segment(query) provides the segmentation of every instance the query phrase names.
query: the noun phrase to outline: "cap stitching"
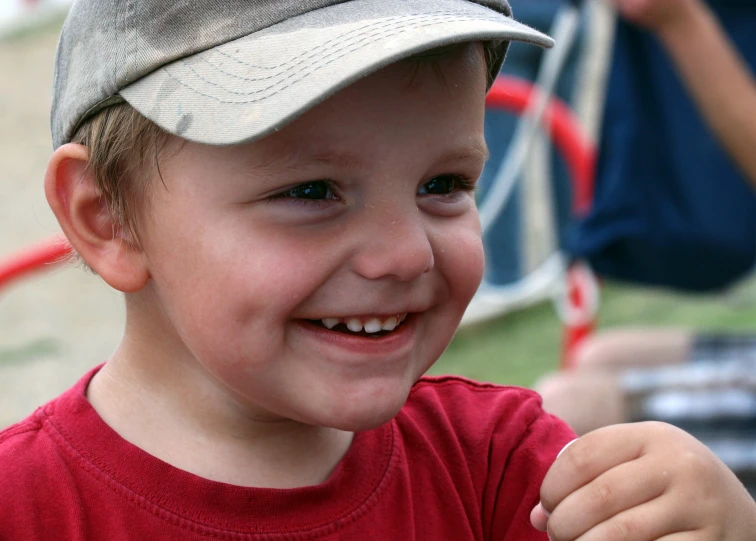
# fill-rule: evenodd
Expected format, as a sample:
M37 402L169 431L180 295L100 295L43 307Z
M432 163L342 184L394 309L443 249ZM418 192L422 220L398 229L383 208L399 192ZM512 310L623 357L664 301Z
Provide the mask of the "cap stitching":
M114 56L111 68L111 79L109 82L112 88L117 88L118 78L117 68L119 63L119 60L117 54L112 56ZM124 31L126 26L125 21L121 27L121 18L118 10L113 10L113 24L117 34L122 28ZM122 16L124 20L128 20L128 1L127 6L126 13ZM75 126L74 131L78 130L79 126L82 124L81 115L80 117L79 123ZM87 109L83 110L86 112Z
M382 27L390 25L397 21L405 20L409 17L417 17L425 14L417 14L406 17L389 17L382 20L371 23L365 26L355 28L318 45L307 52L293 57L282 63L271 66L261 66L256 64L252 64L239 59L230 54L220 50L223 45L211 50L205 51L216 53L226 57L244 66L262 70L271 70L282 67L286 67L299 58L309 53L313 54L323 48L328 48L335 42L339 42L348 37L352 37L353 34L358 34L366 29L371 29L377 27ZM455 15L466 12L459 10L446 10L429 13L432 15Z
M129 13L132 23L128 30L129 34L129 38L131 41L130 54L131 52L131 58L125 58L123 63L130 63L134 61L134 59L138 58L139 46L139 40L137 37L137 26L136 22L137 18L137 7L136 9L137 0L129 0Z
M174 76L165 66L162 70L172 79L182 86L198 95L204 96L220 103L239 104L256 103L283 91L311 75L317 69L327 66L360 48L364 42L372 39L391 36L400 33L404 28L393 27L394 32L387 32L371 35L356 43L352 47L345 50L335 51L344 53L329 59L325 62L311 64L310 69L302 73L294 73L272 85L266 88L251 92L241 92L229 90L209 80L194 71L198 78L210 85L218 87L231 94L242 96L250 96L266 92L282 84L290 82L284 86L259 98L252 98L248 100L225 100L200 91ZM420 26L420 28L448 22L458 22L469 21L469 19L456 19L450 18L442 21L436 21Z
M404 18L392 18L406 21L395 26L394 21L389 22L373 23L349 32L355 35L345 41L338 38L329 41L329 46L325 46L325 43L304 53L291 58L286 62L266 69L271 70L288 65L297 60L289 69L299 67L317 54L323 51L341 51L350 46L381 35L380 33L367 36L361 35L366 31L390 29L402 29L420 17L412 16L414 20L408 21ZM270 80L281 74L285 70L279 70L274 74L263 77L246 77L228 72L221 69L206 59L202 58L203 61L218 71L236 79L252 82ZM213 85L226 89L223 85L207 80L193 68L192 64L188 62L183 62L199 78ZM247 67L259 69L256 65L248 64L241 60L231 57L230 58ZM335 50L330 44L336 42L343 47ZM447 18L462 12L439 12L448 13ZM361 38L356 41L352 41L355 38ZM227 56L219 51L213 51ZM318 61L324 60L322 56ZM442 18L438 16L433 18Z
M192 71L200 80L211 86L217 87L228 93L241 96L250 96L264 93L300 75L300 77L288 84L258 99L239 101L230 101L217 100L224 103L252 103L266 98L288 88L297 82L305 78L318 69L328 65L361 48L368 41L378 38L389 37L400 33L409 25L405 24L380 33L365 36L360 40L351 44L353 46L332 51L309 66L311 68L302 74L294 73L265 88L249 92L234 91L208 79L195 71L192 66L187 64L188 69ZM446 22L462 21L465 19L456 19L450 18L444 20L413 27L420 28ZM187 84L181 83L188 88L201 95L207 95L194 89ZM330 58L333 54L344 53L334 58ZM254 82L257 79L246 79ZM305 64L304 59L299 65Z

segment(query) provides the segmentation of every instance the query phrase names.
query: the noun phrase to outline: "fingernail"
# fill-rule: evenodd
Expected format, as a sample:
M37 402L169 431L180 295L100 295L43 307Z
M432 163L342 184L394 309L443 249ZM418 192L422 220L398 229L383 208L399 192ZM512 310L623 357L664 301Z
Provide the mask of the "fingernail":
M558 458L574 443L579 439L577 438L571 441L563 447L561 451L558 453L557 458Z

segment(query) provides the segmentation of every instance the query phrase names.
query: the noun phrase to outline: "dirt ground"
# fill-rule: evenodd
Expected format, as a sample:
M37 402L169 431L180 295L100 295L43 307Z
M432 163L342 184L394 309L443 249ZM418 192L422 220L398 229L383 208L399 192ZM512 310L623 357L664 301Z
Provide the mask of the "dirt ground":
M31 413L34 409L72 385L87 369L106 360L116 345L121 332L123 316L122 302L119 296L86 271L72 267L53 270L15 284L0 293L0 428L8 425ZM41 33L0 44L0 255L6 255L27 245L50 237L60 230L47 205L42 188L45 169L51 150L48 115L50 104L54 53L58 29L52 28Z

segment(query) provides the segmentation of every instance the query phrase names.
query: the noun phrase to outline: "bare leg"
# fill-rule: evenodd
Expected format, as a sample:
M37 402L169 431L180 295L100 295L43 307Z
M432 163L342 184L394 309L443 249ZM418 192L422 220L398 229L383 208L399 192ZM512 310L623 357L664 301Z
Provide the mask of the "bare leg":
M626 400L620 385L619 374L627 369L659 366L682 363L688 358L694 335L689 331L669 329L624 329L605 332L587 340L578 351L575 369L548 375L536 384L535 389L542 395L545 410L562 418L579 434L584 434L600 427L629 421Z
M570 371L550 374L538 382L535 388L543 397L544 410L564 419L580 436L601 427L624 422L627 417L624 397L619 387L619 378L615 373L602 371L586 372Z
M630 368L640 368L682 363L689 357L694 338L692 331L679 329L651 329L637 328L635 329L622 329L603 332L586 340L577 350L575 363L578 370L603 370L618 371Z

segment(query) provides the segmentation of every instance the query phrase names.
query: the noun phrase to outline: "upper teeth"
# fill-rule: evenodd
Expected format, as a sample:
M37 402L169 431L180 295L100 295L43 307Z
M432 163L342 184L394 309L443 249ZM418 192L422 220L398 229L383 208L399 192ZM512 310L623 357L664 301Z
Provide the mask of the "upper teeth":
M376 318L371 318L364 322L358 318L354 317L344 318L325 318L321 320L323 325L329 329L333 329L338 323L344 323L351 332L359 332L364 331L368 333L376 333L382 331L393 331L397 326L403 322L407 315L407 313L396 315L383 320Z

